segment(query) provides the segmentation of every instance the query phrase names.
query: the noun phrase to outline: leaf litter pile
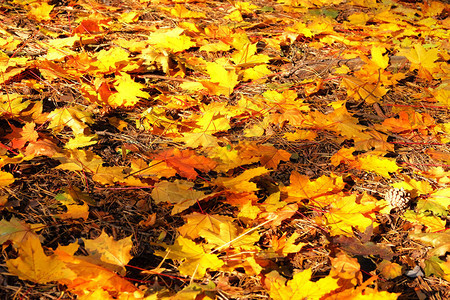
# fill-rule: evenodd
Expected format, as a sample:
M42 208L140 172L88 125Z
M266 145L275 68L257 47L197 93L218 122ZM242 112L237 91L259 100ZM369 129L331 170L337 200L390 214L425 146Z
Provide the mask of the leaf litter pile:
M16 0L0 3L0 115L0 241L3 247L0 265L0 299L448 299L450 295L450 235L448 210L450 203L450 84L449 69L450 5L434 1L363 0L203 1L138 0L120 2Z

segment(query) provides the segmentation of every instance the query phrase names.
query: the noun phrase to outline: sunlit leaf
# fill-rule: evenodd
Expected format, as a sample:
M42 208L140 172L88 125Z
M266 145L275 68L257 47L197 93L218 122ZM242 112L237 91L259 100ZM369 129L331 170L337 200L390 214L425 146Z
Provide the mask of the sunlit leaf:
M125 273L125 265L133 258L130 252L132 248L132 243L131 236L115 241L114 238L102 231L102 234L94 240L87 239L83 239L85 246L90 255L106 263L113 264L121 267L121 273Z
M203 277L207 269L216 270L224 264L215 254L209 254L205 252L201 245L198 245L194 242L186 238L179 236L175 241L174 245L170 246L166 245L167 253L163 251L155 251L155 254L159 256L181 261L179 268L180 273L183 275L195 277Z
M44 251L38 238L36 237L26 239L23 243L20 244L19 251L19 258L6 260L6 265L8 268L9 272L17 276L23 280L28 280L42 284L63 279L76 279L76 274L67 267L64 262L59 260L54 257L45 255Z

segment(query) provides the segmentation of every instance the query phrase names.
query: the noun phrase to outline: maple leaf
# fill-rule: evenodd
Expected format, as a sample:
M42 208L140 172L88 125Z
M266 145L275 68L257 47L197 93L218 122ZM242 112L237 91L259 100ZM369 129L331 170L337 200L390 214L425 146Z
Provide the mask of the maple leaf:
M298 198L299 200L304 199L311 199L317 197L322 196L330 192L335 191L341 190L345 185L341 177L329 177L324 175L320 177L315 180L310 180L308 176L302 175L295 171L291 173L290 182L290 186L283 188L283 191L288 193L289 197Z
M206 17L205 13L201 12L197 12L189 10L183 5L181 4L174 4L176 5L172 8L167 8L161 7L161 9L165 10L170 12L173 16L181 18L204 18Z
M284 233L282 237L279 238L274 235L272 238L271 243L271 247L270 249L279 254L286 256L290 253L297 253L308 243L301 243L295 244L296 240L300 237L300 233L294 232L288 239L287 237L287 233Z
M389 178L392 176L388 173L396 173L400 169L397 165L394 159L385 158L374 155L366 155L362 157L358 157L358 162L362 169L374 172L387 178Z
M365 134L354 138L355 149L360 151L363 150L368 150L373 148L375 150L387 152L394 152L394 145L387 141L389 135L386 135L374 130L368 130L363 133Z
M428 246L433 246L431 247L435 248L430 251L429 256L442 256L446 254L446 252L450 252L450 229L446 229L446 230L442 232L430 233L412 233L408 235L413 239L421 242Z
M340 149L332 156L330 160L332 165L337 166L342 163L347 164L354 164L356 161L356 157L352 154L357 150L353 147L349 148L345 148L345 147Z
M385 119L382 124L381 128L385 129L390 130L395 133L409 132L414 130L418 130L426 133L431 129L432 129L436 126L435 121L429 114L425 113L421 114L417 112L411 111L400 111L398 114L399 118L393 118Z
M133 69L131 62L130 64L129 54L127 51L119 47L113 47L108 50L102 50L96 53L96 59L98 60L89 64L93 67L97 67L97 72L102 73L111 73L119 69L125 70L124 67L127 66L127 70Z
M262 156L260 160L262 166L275 169L281 161L287 161L290 159L291 155L290 153L284 150L280 149L276 149L276 148L272 146L263 145L259 147L260 149L260 154L262 154Z
M173 29L160 29L156 31L151 33L148 38L148 43L158 48L161 48L169 50L174 53L179 52L186 50L195 45L188 36L182 34L184 31L184 29L178 27Z
M212 103L202 110L202 116L197 120L197 124L201 127L193 130L193 132L200 132L213 134L219 131L225 131L230 130L229 115L223 113L227 111L225 103Z
M176 149L170 149L161 153L154 155L154 158L160 160L165 161L167 165L173 167L180 175L185 177L189 179L195 179L199 174L194 170L197 169L204 172L208 172L216 167L217 163L209 158L202 156L195 155L195 151L191 150L181 150L174 148Z
M132 284L109 269L100 265L115 266L98 260L93 257L89 257L75 256L73 255L79 246L76 242L67 246L60 246L54 251L54 255L52 257L64 263L66 267L76 274L76 278L66 277L59 279L59 283L66 285L70 291L80 296L85 294L88 292L102 289L111 294L122 292L134 293L139 290Z
M257 206L255 204L254 206L250 200L239 207L239 212L237 216L238 218L245 219L250 219L252 220L256 218L261 211L261 209Z
M315 282L310 281L312 274L312 269L308 269L295 274L292 280L287 281L279 275L277 271L273 271L265 276L265 283L268 287L268 291L271 298L275 300L306 299L318 300L328 293L339 288L338 279L328 276Z
M231 55L231 60L237 65L241 67L247 66L246 67L256 64L269 63L270 57L266 55L256 54L257 50L257 44L255 43L253 44L247 43L244 45L239 45L236 52Z
M103 164L101 157L95 154L91 151L87 151L75 149L73 150L68 150L63 153L59 153L53 156L53 157L61 162L61 164L55 168L62 169L72 171L79 171L83 170L88 171L92 173L96 173L97 168Z
M436 65L435 61L438 59L438 55L439 51L438 48L434 48L427 51L422 45L416 43L409 53L405 53L405 55L411 62L411 70L417 69L420 67L427 69L428 71L432 71L432 70Z
M38 140L35 142L30 142L25 149L24 153L26 156L30 156L34 157L43 155L44 156L52 157L60 151L60 149L51 140L45 139L40 139L42 140Z
M397 277L402 275L402 268L399 264L390 262L391 261L384 260L378 265L378 269L383 276L387 279L393 279Z
M26 241L31 238L38 238L38 235L34 232L41 229L45 226L41 224L28 224L13 217L9 221L3 220L0 221L0 245L3 245L5 242L10 241L14 244L12 245L17 248L18 246Z
M327 225L330 229L330 233L332 236L341 234L347 236L352 236L353 234L352 227L356 228L361 232L365 231L367 227L371 225L376 226L375 217L373 212L377 206L372 203L364 203L358 204L356 201L356 195L345 196L341 195L333 195L334 201L331 202L329 211L324 216Z
M364 140L368 136L362 132L366 129L366 127L358 124L358 119L351 116L348 112L344 105L341 107L326 115L320 114L312 114L314 117L314 122L321 128L326 128L334 131L342 135L350 138L359 137Z
M13 125L11 125L13 132L5 136L5 138L11 139L11 144L12 148L16 149L20 149L28 142L36 142L39 136L37 132L35 130L35 123L33 122L27 122L22 128L18 128Z
M51 129L55 132L61 132L64 128L66 126L70 127L73 130L74 134L84 134L84 130L89 127L85 123L91 124L93 121L90 115L93 115L80 107L71 107L69 108L59 108L52 111L47 117L50 121L47 128Z
M85 220L85 222L88 218L89 214L89 206L85 203L84 203L80 205L74 204L66 205L67 211L67 212L59 214L57 214L58 217L64 219L76 219L80 218Z
M87 250L91 257L103 262L119 266L120 273L123 275L126 273L125 267L132 258L131 251L133 245L132 244L131 236L122 239L114 242L114 238L109 236L103 231L100 236L93 240L87 239L83 239L85 245L85 249Z
M6 114L18 117L21 113L24 110L28 108L28 107L31 103L31 101L24 101L22 102L23 97L21 95L14 93L10 94L0 94L0 115L2 116Z
M430 211L437 215L446 217L448 213L448 209L450 205L450 187L445 189L440 189L430 194L427 198L423 199L419 199L417 206L417 211L420 212ZM424 182L427 183L429 182ZM431 185L430 188L431 190Z
M182 133L182 137L175 138L174 141L180 142L184 142L186 147L188 147L194 149L200 146L204 148L217 148L219 147L218 142L218 138L210 134L208 134L204 132L188 132L186 133Z
M405 175L403 175L404 179L404 181L392 184L392 187L400 189L403 188L408 191L416 193L418 195L425 195L429 194L433 192L433 188L429 182L427 181L418 181L409 177Z
M104 167L100 165L93 169L95 173L92 178L95 181L103 185L113 185L117 182L122 182L126 180L126 175L123 171L123 167L118 166L108 167Z
M206 240L209 244L217 246L221 249L233 247L234 248L246 250L253 250L257 248L253 244L259 241L260 237L257 231L250 231L252 230L245 231L241 228L239 228L231 222L227 222L219 224L219 232L215 232L205 228L201 229L198 234Z
M8 271L23 280L29 280L34 282L43 284L54 281L58 281L62 279L76 279L76 274L67 267L65 263L51 256L46 256L39 240L37 237L31 237L22 242L19 247L19 258L6 260L6 266L8 267Z
M131 76L124 72L120 72L116 77L116 82L115 80L114 86L118 92L111 94L107 101L108 104L114 107L118 107L121 106L126 107L130 107L135 105L139 102L139 98L147 98L151 95L141 90L146 86L134 81Z
M2 171L0 171L0 188L6 187L7 186L13 183L14 183L15 180L13 175L10 173Z
M402 217L406 220L414 224L418 224L427 226L426 231L429 232L438 232L444 230L445 230L446 221L436 216L428 214L430 213L416 212L411 210L407 210Z
M347 89L348 96L352 97L356 100L365 100L368 104L372 104L380 101L387 91L383 86L377 85L370 83L358 78L349 76L345 76L342 81L342 85Z
M372 47L371 52L372 57L371 59L378 67L382 69L386 69L389 64L389 56L387 55L383 56L383 52L384 54L386 52L386 48L382 47Z
M332 268L330 272L330 276L337 277L341 278L345 280L349 280L355 284L357 280L362 280L362 274L360 270L360 265L357 259L353 258L342 252L339 252L335 258L330 258L332 266Z
M202 278L205 274L207 269L216 270L222 266L225 263L217 257L217 255L205 253L204 249L191 240L179 236L175 241L174 245L168 246L170 245L162 244L169 252L159 251L155 251L155 255L168 258L182 261L178 268L181 274L187 276L191 276L195 278Z
M210 76L210 82L216 84L216 86L211 85L206 82L202 82L203 85L212 90L213 93L217 95L223 95L228 96L232 93L235 86L239 83L238 76L234 68L232 67L228 67L224 62L223 66L220 61L213 62L207 63L207 72Z
M220 224L225 223L232 222L233 218L225 216L217 215L202 214L194 212L194 213L188 215L182 216L186 220L186 224L178 228L178 232L184 237L188 237L192 239L198 238L200 230L206 228L212 232L216 233L220 232Z
M194 190L194 183L189 182L180 180L175 180L174 182L170 182L164 181L156 183L152 191L151 195L157 204L163 202L168 202L175 205L172 211L172 215L176 214L188 208L196 203L206 196L203 192Z
M78 148L85 147L96 144L97 143L96 139L99 137L95 134L93 135L89 135L79 134L80 135L75 135L75 137L70 139L64 146L64 148L69 149L74 149Z
M54 7L54 5L49 5L49 4L45 2L42 2L38 3L32 3L30 6L31 9L29 10L28 15L33 19L40 22L43 21L47 21L51 20L50 13L51 11Z
M177 171L168 166L164 161L156 160L151 161L148 165L143 159L132 159L131 164L131 169L132 169L131 173L135 175L141 177L148 177L155 176L159 178L162 177L166 177L168 178L176 175Z
M255 183L248 181L251 179L269 172L270 171L263 167L257 167L259 168L250 169L245 171L241 174L235 177L228 178L226 177L220 177L215 180L215 184L222 186L234 192L247 192L256 191L257 187Z

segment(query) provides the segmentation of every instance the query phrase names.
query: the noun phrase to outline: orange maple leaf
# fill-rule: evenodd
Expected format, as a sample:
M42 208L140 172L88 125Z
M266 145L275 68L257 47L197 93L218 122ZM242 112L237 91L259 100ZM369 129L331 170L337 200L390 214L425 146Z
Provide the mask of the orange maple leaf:
M284 188L283 191L287 192L290 198L291 197L302 199L309 199L326 195L328 193L334 191L342 190L345 185L341 177L334 177L336 178L325 176L325 175L315 180L310 180L308 176L302 175L295 171L291 173L290 182L290 186Z
M206 157L202 156L196 155L195 151L191 150L181 150L174 148L155 155L154 156L155 159L161 160L166 162L166 164L174 168L180 175L185 177L189 179L195 179L199 174L194 170L197 169L204 172L208 172L215 168L217 164L216 162Z

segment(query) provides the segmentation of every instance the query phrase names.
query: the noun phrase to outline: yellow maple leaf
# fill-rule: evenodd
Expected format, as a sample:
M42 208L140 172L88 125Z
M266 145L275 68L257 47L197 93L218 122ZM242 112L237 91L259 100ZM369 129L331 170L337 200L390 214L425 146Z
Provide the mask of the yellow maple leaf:
M436 65L435 61L438 60L438 55L439 51L436 47L427 51L421 44L416 45L409 51L411 52L404 54L411 63L411 70L416 69L420 66L431 71Z
M414 224L418 224L426 226L426 232L438 232L442 231L446 229L446 221L436 216L421 212L417 213L413 211L409 210L408 210L404 213L403 218L406 220Z
M6 266L8 267L8 271L23 280L29 280L36 283L43 284L54 281L58 281L62 279L74 279L77 277L75 273L68 268L63 262L51 256L46 256L38 238L36 237L27 239L19 246L19 258L6 260Z
M99 68L97 72L104 73L110 73L115 71L119 68L123 68L123 67L131 65L130 62L129 54L126 50L119 47L114 47L108 50L103 50L99 51L96 55L97 61L91 63L91 66Z
M194 190L194 183L182 180L176 180L173 182L163 181L156 183L153 190L151 194L152 197L156 203L167 202L175 205L172 211L172 215L180 212L188 208L202 199L205 195L203 192Z
M239 83L238 76L235 69L231 66L227 66L227 64L223 61L218 61L214 62L207 62L206 70L210 78L210 82L218 85L216 89L215 94L220 95L224 95L228 96L232 93L235 86ZM203 85L207 85L207 82L202 82ZM213 88L212 86L209 88Z
M85 203L84 203L80 205L75 204L67 205L66 204L67 212L55 215L58 217L62 219L76 219L80 218L85 220L85 222L88 218L89 214L89 206Z
M217 148L219 139L216 137L210 134L208 134L204 132L187 132L181 134L184 136L175 138L173 140L177 142L184 142L186 147L188 147L194 149L200 146L201 146L205 149L206 148Z
M264 64L269 62L270 58L269 56L260 54L256 54L257 50L256 42L255 44L248 43L238 48L238 50L231 55L231 60L237 65L241 67L249 67L258 64Z
M284 138L285 138L289 141L308 140L314 140L317 136L317 132L310 130L301 130L299 129L294 132L288 132L284 133Z
M364 203L360 204L356 202L356 195L345 196L341 194L333 195L333 201L331 201L329 210L324 214L325 222L329 229L332 236L341 234L347 236L353 236L353 228L355 228L361 232L365 231L367 227L371 225L376 226L374 213L373 213L377 206L373 203Z
M173 245L168 245L162 244L167 250L167 252L163 251L155 251L155 255L181 261L178 269L181 275L190 276L194 278L202 278L205 274L207 269L217 270L225 263L217 257L217 255L206 253L201 245L197 245L196 243L189 239L179 236L175 241Z
M433 188L429 182L427 181L418 181L407 176L408 175L403 175L404 179L404 181L392 184L392 187L397 188L403 188L408 191L413 191L419 195L425 195L429 194L433 192Z
M182 34L184 31L184 29L178 27L171 29L160 29L150 34L148 38L148 43L155 46L155 47L169 50L174 53L179 52L186 50L195 45L188 36Z
M149 94L141 90L146 86L134 81L129 74L120 72L115 81L114 86L118 92L113 94L107 99L108 104L114 107L119 107L121 106L126 107L130 107L135 105L139 102L139 98L148 98Z
M187 215L183 216L186 222L186 224L178 228L178 232L184 237L188 237L194 239L199 237L199 232L201 229L208 228L212 232L216 233L220 232L220 224L225 223L232 222L233 218L225 216L220 215L216 215L202 214L194 212L194 213Z
M96 171L103 163L101 157L95 154L91 151L87 151L83 150L74 149L72 150L68 150L63 153L56 153L53 157L61 162L61 164L55 168L58 169L62 169L72 171L79 171L83 170L87 171L91 173L96 173Z
M353 97L356 100L365 100L368 104L372 104L380 101L387 92L386 88L378 84L374 84L363 79L351 76L345 76L343 79L341 84L347 89L347 93L349 97ZM376 62L379 63L383 65L383 62Z
M231 49L231 46L227 44L222 41L218 41L217 43L209 43L204 45L200 47L199 51L213 52L228 51Z
M13 183L14 183L15 180L13 175L10 173L2 171L0 171L0 188L5 187Z
M371 60L373 62L380 68L384 70L385 69L386 69L389 64L389 56L387 55L382 56L384 55L382 54L386 52L386 49L383 47L372 47L371 52L372 57Z
M389 178L392 176L388 173L396 173L400 168L396 163L394 159L385 158L374 155L367 155L362 157L358 157L358 161L362 169L374 172L387 178Z
M255 177L260 176L269 172L270 171L263 167L256 168L244 171L243 173L235 177L228 178L224 177L220 177L215 180L215 184L222 186L235 192L247 192L256 191L257 187L255 183L248 181Z
M83 239L85 246L85 248L88 252L91 258L103 262L107 264L111 264L115 265L119 267L118 269L122 275L126 272L125 267L132 258L131 251L133 244L130 236L117 241L111 236L102 231L101 235L95 239Z
M96 144L97 143L96 139L99 137L96 134L92 135L77 134L79 135L75 135L75 137L70 139L64 146L64 148L69 149L73 149L85 147Z
M50 121L47 128L51 129L55 132L61 132L64 128L66 126L70 127L73 131L74 134L84 134L84 130L89 127L86 125L93 123L92 114L84 109L78 106L73 106L75 107L58 108L49 113L47 117Z
M275 300L287 300L304 299L319 300L326 294L338 288L339 288L338 279L328 276L317 281L313 282L311 281L312 271L310 268L295 274L292 280L287 281L279 275L277 271L273 271L266 275L266 279L265 281L270 297Z
M113 270L108 267L117 266L114 264L103 262L98 258L102 255L95 256L91 255L87 257L81 256L73 256L79 247L78 243L74 243L67 246L60 246L54 251L54 255L52 257L64 263L66 267L76 274L75 280L67 276L58 280L62 284L67 286L70 291L78 295L85 295L88 293L101 289L106 290L111 297L112 294L116 295L119 293L134 293L139 291L135 286L120 276Z
M30 238L39 238L35 231L45 227L44 225L40 224L28 224L13 217L8 221L4 220L0 220L0 245L2 245L8 241L12 242L13 246L17 248L21 243L23 243Z
M161 7L162 9L170 11L171 14L176 17L181 18L205 18L206 16L206 14L202 12L197 12L189 10L183 5L181 4L174 4L176 5L172 8L165 9Z
M202 132L212 134L221 131L228 131L231 127L229 121L231 115L227 113L228 110L225 103L212 103L202 110L201 117L197 120L197 124L201 128L195 128L192 132Z
M300 233L294 232L288 239L287 237L287 233L284 233L282 237L279 238L274 235L272 238L271 244L271 248L270 249L279 254L286 256L290 253L297 253L301 250L303 246L307 245L307 243L301 243L295 244L296 240L300 237Z
M203 237L209 244L217 246L221 249L235 248L239 249L252 250L258 249L254 244L261 238L257 231L245 231L241 228L231 222L227 222L225 223L219 223L219 232L212 231L208 228L203 228L198 232L199 236Z
M244 70L243 77L242 81L247 81L252 80L259 83L264 82L266 77L273 72L266 66L268 65L257 65L257 66L250 68Z
M30 5L30 11L28 12L28 16L37 21L48 21L52 19L50 15L51 10L54 8L54 5L49 5L48 3L44 2L35 2Z
M342 189L345 185L341 177L335 177L335 178L324 175L320 177L315 180L310 180L308 176L299 174L299 173L295 171L291 173L290 182L290 186L283 188L283 191L288 193L289 197L299 198L299 200L304 199L310 199L325 195L330 192L334 191L338 191Z
M253 205L251 201L247 201L249 202L245 203L240 207L239 208L238 218L245 219L249 219L253 220L256 219L261 210L259 207L260 206Z

